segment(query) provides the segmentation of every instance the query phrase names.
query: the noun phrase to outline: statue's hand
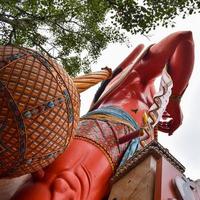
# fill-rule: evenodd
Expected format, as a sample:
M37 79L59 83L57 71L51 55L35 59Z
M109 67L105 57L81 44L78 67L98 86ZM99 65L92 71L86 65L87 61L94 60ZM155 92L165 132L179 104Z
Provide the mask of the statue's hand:
M163 121L160 121L158 125L158 129L163 132L168 133L170 135L172 135L175 130L182 124L183 116L180 105L180 102L178 101L170 100L166 109L166 111L163 115Z

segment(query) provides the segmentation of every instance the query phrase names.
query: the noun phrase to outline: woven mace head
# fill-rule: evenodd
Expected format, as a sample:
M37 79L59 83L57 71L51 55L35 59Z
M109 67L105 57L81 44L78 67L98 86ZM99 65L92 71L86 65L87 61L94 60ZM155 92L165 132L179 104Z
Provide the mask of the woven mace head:
M66 72L53 60L29 49L23 48L18 48L11 46L0 46L0 177L8 178L15 177L36 171L50 164L60 154L65 150L70 140L77 125L79 116L79 96L75 87L72 81Z

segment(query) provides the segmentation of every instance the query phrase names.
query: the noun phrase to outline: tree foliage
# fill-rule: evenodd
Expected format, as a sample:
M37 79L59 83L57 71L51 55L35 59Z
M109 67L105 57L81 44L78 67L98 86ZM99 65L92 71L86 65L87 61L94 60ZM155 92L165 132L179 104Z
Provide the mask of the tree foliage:
M147 33L158 25L167 26L174 26L174 18L178 15L182 15L183 18L188 15L198 12L200 7L200 1L188 0L145 0L141 1L127 0L0 0L0 44L10 44L21 45L33 48L33 47L61 61L65 68L71 75L75 75L81 71L86 72L90 70L90 63L97 59L103 49L111 42L124 42L126 38L122 30L130 32L134 34L139 33L143 34Z

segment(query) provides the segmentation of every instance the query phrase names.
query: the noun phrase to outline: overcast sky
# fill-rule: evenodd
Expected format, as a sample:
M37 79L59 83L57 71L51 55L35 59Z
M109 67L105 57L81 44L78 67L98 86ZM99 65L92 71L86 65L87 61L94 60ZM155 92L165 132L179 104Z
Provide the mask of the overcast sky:
M183 30L192 30L195 44L195 61L194 70L187 90L184 95L181 103L184 119L182 126L170 137L161 132L159 135L159 141L164 147L168 148L171 153L186 167L186 176L194 180L200 179L200 121L198 118L200 114L200 63L199 59L200 53L200 34L199 25L200 15L194 15L196 16L191 16L184 20L182 19L177 19L177 24L175 28L158 28L150 33L150 42L146 37L138 35L130 37L131 47L127 47L126 45L114 44L110 44L103 52L97 63L92 67L92 71L97 71L103 67L107 66L113 69L130 53L137 44L142 43L148 46L148 45L153 43L158 42L164 37L173 32ZM92 100L94 94L98 86L92 88L81 95L81 115L86 113ZM91 99L88 102L88 96Z

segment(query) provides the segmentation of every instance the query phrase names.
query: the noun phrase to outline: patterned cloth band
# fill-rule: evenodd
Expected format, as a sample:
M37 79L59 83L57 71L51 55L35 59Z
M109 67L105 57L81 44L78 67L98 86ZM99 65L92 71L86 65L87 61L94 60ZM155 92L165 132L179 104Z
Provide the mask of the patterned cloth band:
M82 117L76 132L76 138L82 139L92 143L102 150L106 155L110 162L114 170L118 166L129 144L128 142L123 144L119 144L118 139L123 136L131 133L139 128L137 124L133 118L129 114L118 108L109 106L92 111L88 113Z

